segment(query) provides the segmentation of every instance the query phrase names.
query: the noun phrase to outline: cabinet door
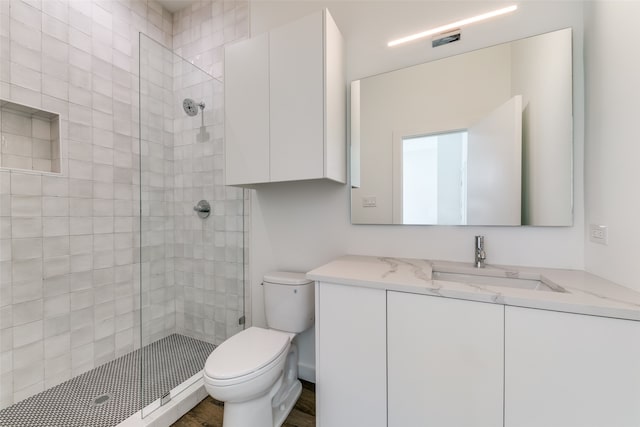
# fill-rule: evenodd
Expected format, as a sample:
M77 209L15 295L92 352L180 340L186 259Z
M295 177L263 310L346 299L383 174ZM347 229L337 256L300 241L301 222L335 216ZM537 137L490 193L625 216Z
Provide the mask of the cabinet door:
M271 182L320 178L324 175L323 112L324 106L323 67L323 12L321 11L270 31L270 92L271 178Z
M505 427L625 427L640 426L640 322L506 306L505 321Z
M232 185L270 182L269 159L269 34L264 34L229 46L225 50L225 139L226 185Z
M385 291L324 283L317 283L316 288L316 379L317 425L321 427L352 427L356 426L383 427L387 425L386 408L386 328Z
M396 292L388 292L387 302L388 342L388 427L432 426L445 427L478 426L494 427L503 425L503 356L504 306L491 304Z

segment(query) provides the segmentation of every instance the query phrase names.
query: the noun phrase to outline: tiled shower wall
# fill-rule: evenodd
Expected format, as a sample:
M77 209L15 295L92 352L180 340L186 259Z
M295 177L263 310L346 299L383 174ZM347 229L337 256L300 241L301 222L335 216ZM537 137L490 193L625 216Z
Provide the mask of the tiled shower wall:
M138 95L138 31L142 31L167 46L172 44L172 16L154 1L132 0L113 1L0 0L0 98L59 113L61 117L61 175L0 170L0 407L4 407L129 351L139 344L137 329L138 283L134 241L138 211Z
M249 210L248 191L243 205L243 190L224 186L224 96L222 83L213 81L213 99L195 83L181 80L180 70L176 70L176 94L182 93L198 102L203 95L207 106L204 112L204 119L211 136L206 140L198 140L200 117L188 117L179 111L175 120L175 135L181 137L175 141L175 264L177 327L178 332L218 344L243 328L238 322L243 311L250 317L249 295L243 296L243 280L249 277L243 269L248 269L248 236L242 229L248 230ZM216 78L223 81L224 45L248 37L248 1L235 2L209 1L204 0L173 14L173 46L175 52ZM201 196L213 203L211 217L204 221L194 216L192 208Z
M244 311L245 240L243 233L244 220L248 220L248 210L244 207L242 190L224 187L223 84L209 75L222 68L223 44L246 36L248 24L246 20L247 3L200 2L174 15L174 24L181 28L188 22L188 34L174 34L174 40L193 40L188 44L189 59L174 55L156 43L142 39L141 91L143 156L142 173L143 184L142 265L143 339L145 343L161 339L172 326L177 332L218 344L243 328L238 322ZM182 102L186 97L205 104L204 110L192 118L183 111ZM210 218L200 219L193 210L193 206L201 199L209 200L212 209ZM184 55L185 49L178 47L176 53ZM215 32L217 36L214 41L207 35ZM172 71L166 67L173 62Z
M220 79L224 44L248 35L248 2L203 1L173 16L152 0L0 0L0 98L61 114L61 174L0 171L0 407L4 407L130 351L139 345L139 303L143 302L145 341L152 341L176 330L217 343L240 329L236 321L243 309L241 278L243 269L242 255L249 237L242 237L242 225L249 220L247 206L243 212L242 191L223 186L223 85L214 82L212 99L205 116L212 137L208 145L186 139L176 129L194 136L174 100L183 88L196 100L199 89L181 78L175 56L158 49L162 72L141 76L142 84L161 78L160 101L144 91L152 111L162 123L157 134L143 138L142 209L142 242L138 238L140 190L138 144L138 31L169 48L175 46L180 54ZM213 199L210 222L195 221L192 206L200 197ZM143 277L143 294L139 293L140 264ZM143 243L142 260L138 256L139 244Z
M174 54L167 48L143 35L140 35L140 131L141 138L140 175L141 183L140 192L142 217L140 222L141 232L134 235L136 248L143 247L140 253L142 321L142 344L145 345L163 338L175 331L176 318L173 267L174 220L173 209L173 146L174 142L173 121L175 97L173 93L173 80Z

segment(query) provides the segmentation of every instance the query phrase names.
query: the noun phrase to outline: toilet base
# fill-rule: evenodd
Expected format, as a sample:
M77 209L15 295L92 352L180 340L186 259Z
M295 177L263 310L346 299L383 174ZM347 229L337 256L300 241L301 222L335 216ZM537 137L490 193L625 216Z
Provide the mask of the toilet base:
M296 344L291 344L286 361L282 383L272 400L273 427L280 427L283 423L297 401L301 394L302 388L301 382L298 378L298 350Z
M284 385L280 378L276 397L271 393L248 402L235 403L231 402L224 402L223 427L281 427L300 396L302 391L302 386L299 380Z
M271 403L273 395L272 392L258 398L238 403L230 402L224 402L223 423L223 427L272 427L272 407ZM279 379L277 385L282 384L282 379Z
M284 369L277 381L267 393L256 398L240 402L224 401L223 427L281 427L300 396L302 391L302 384L297 377L298 351L296 344L291 344L286 359ZM209 394L215 398L217 394L208 389Z
M297 380L286 385L288 389L282 390L282 399L280 404L276 406L273 406L273 427L281 427L287 417L293 408L301 394L302 390L301 381Z

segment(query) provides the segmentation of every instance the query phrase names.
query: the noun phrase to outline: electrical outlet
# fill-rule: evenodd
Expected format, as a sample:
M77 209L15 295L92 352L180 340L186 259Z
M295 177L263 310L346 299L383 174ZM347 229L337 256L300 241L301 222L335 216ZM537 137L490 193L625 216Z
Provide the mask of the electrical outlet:
M365 207L376 207L377 203L376 198L375 196L368 196L362 198L362 206Z
M589 231L589 241L596 243L606 245L608 244L608 226L602 225L590 224Z

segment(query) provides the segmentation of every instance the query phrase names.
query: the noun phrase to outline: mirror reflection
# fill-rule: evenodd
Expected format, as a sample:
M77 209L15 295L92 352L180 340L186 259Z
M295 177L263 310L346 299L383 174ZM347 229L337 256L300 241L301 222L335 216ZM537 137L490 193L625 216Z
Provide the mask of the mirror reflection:
M525 225L567 226L572 224L572 74L571 29L565 29L379 75L353 82L351 93L352 223L359 224Z

